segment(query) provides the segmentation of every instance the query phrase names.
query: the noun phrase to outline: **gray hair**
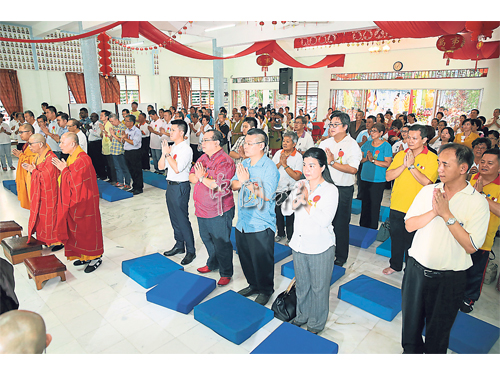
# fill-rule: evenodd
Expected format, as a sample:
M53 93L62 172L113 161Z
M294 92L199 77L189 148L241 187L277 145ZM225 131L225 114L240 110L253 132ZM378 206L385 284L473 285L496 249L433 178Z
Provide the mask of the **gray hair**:
M283 138L288 137L290 137L292 141L293 144L297 144L298 140L298 134L292 131L285 131L282 136Z
M114 119L120 120L119 119L119 118L117 114L113 113L111 113L108 117L109 120Z

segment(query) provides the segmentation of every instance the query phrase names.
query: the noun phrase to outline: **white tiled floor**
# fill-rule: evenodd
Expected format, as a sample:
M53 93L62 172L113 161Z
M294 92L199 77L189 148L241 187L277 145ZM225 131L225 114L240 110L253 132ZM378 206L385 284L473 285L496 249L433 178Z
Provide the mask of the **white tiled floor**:
M168 250L174 245L173 233L168 217L163 190L145 184L144 194L117 202L100 201L105 246L104 261L100 268L92 274L85 274L82 267L75 267L65 259L63 251L55 253L67 266L67 282L61 282L58 278L47 281L42 290L37 291L33 280L28 280L24 264L15 265L16 293L20 302L20 308L35 311L42 315L53 338L47 353L131 353L193 354L197 353L238 354L249 353L267 337L282 322L274 319L239 346L235 345L195 320L192 312L186 315L146 302L145 290L121 272L121 261L152 253ZM351 246L345 275L331 287L330 313L326 329L319 335L337 343L341 354L354 353L376 353L395 354L403 352L400 344L401 326L401 313L390 323L336 298L339 286L363 273L397 287L401 287L402 273L385 276L381 272L388 264L388 259L374 253L380 242L375 242L368 250ZM481 297L471 315L500 327L499 305L500 295L492 285L484 285ZM23 227L26 235L29 212L21 208L15 195L0 186L0 220L14 220ZM198 258L185 268L186 272L197 273L195 269L206 264L207 254L199 235L192 198L189 205ZM238 256L234 254L234 277L228 287L214 289L207 300L229 289L238 290L247 285L240 266ZM286 288L290 280L281 276L281 265L291 260L290 256L275 265L275 293L268 304L269 308L277 295ZM15 172L0 172L0 180L15 178ZM500 342L496 342L490 353L500 353ZM218 280L219 274L212 273L205 276ZM353 215L351 223L358 224L359 216ZM388 205L388 191L386 190L383 204ZM172 258L179 263L183 255L177 255Z

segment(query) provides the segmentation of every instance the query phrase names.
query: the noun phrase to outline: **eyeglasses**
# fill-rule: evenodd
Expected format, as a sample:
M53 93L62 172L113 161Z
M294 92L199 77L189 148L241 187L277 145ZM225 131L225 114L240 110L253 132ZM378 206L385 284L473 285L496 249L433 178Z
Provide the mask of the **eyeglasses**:
M339 126L343 126L343 124L341 123L333 123L329 124L329 127L336 128Z
M262 143L265 143L262 141L258 142L251 143L245 142L244 141L244 145L246 145L250 146Z
M31 131L29 131L19 131L19 133L27 133Z
M210 141L216 141L213 139L202 139L201 141L202 143Z

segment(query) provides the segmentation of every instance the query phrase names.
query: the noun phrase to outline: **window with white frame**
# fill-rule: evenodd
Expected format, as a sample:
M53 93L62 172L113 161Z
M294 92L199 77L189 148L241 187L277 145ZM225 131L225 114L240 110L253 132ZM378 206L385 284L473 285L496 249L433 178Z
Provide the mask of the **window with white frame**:
M294 115L295 117L299 115L301 108L304 112L304 114L309 114L313 122L317 118L317 113L319 85L319 81L296 81L295 100L295 111Z

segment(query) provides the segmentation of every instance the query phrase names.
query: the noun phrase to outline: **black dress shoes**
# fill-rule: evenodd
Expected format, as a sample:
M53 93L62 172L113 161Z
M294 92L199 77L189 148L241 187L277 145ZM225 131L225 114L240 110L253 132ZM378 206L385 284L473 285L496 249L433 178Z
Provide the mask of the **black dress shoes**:
M184 253L186 251L182 248L178 248L174 247L169 251L167 251L162 254L165 256L172 256L178 254Z
M269 300L271 296L272 295L260 294L259 294L255 300L255 302L262 305L266 305L266 304Z
M56 245L52 247L51 251L56 251L60 250L64 248L64 245L62 244L58 245Z
M343 267L342 266L347 262L343 261L345 262L339 260L335 260L334 263L334 265L339 266Z
M258 293L258 291L253 289L251 286L249 286L237 292L241 295L245 297L247 297Z
M186 265L192 262L196 257L197 256L193 253L187 253L183 260L181 261L181 265Z

